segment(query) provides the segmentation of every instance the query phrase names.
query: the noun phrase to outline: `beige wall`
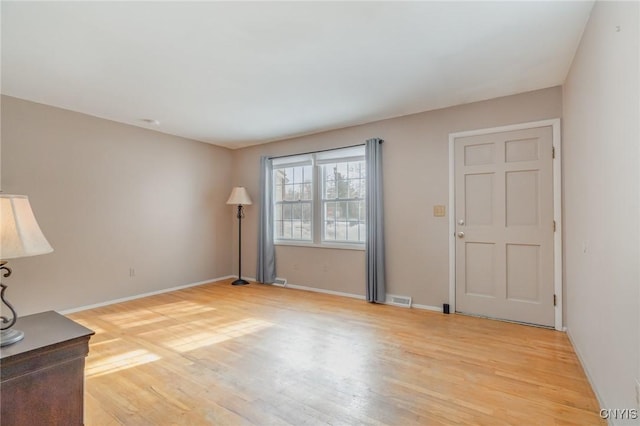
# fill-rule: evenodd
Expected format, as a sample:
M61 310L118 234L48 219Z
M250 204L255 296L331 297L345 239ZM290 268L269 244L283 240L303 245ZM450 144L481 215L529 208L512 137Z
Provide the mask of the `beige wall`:
M5 282L9 284L8 297L22 315L51 309L62 310L111 300L229 275L231 271L231 210L225 204L231 177L231 152L226 149L9 97L2 97L2 190L6 193L16 193L28 195L40 226L55 251L51 254L10 261L15 274ZM135 277L129 277L129 268L135 268Z
M636 408L634 379L640 377L639 270L639 186L640 152L639 109L638 2L596 2L564 87L564 212L567 325L570 336L603 406L607 408Z
M247 188L256 203L247 209L247 218L243 224L244 248L243 268L247 276L255 276L258 205L258 169L260 155L287 154L362 143L368 138L379 137L385 140L383 164L387 251L387 273L388 293L412 296L414 303L435 306L439 306L448 300L448 217L433 217L433 205L448 205L448 133L561 117L561 89L557 87L528 93L427 112L239 150L233 152L233 183ZM360 295L364 295L364 252L360 251L279 246L276 251L278 275L295 284Z

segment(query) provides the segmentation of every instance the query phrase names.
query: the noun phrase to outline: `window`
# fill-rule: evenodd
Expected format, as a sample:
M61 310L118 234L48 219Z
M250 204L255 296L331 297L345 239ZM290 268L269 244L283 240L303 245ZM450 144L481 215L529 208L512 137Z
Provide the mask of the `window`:
M305 155L278 158L273 160L274 222L275 243L296 243L343 246L354 245L363 246L366 236L366 216L365 205L366 183L366 170L364 156L364 146L360 146Z
M321 198L322 208L322 237L323 241L364 243L366 234L365 221L365 194L366 188L364 159L355 161L343 161L321 165L322 185Z
M311 223L313 178L311 165L301 165L274 169L274 196L275 236L276 240L307 241L312 241L312 227Z

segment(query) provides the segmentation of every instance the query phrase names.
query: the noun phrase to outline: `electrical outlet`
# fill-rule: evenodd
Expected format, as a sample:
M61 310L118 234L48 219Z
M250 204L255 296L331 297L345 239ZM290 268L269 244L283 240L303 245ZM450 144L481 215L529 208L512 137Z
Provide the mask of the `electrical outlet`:
M639 409L640 407L640 379L636 379L635 387L636 395L636 404Z
M129 275L131 278L135 277L135 269L133 268L129 268Z

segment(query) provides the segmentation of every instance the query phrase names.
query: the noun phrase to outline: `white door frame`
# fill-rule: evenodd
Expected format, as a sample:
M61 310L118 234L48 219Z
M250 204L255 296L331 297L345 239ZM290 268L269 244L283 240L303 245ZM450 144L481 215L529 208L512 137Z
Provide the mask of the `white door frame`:
M555 317L555 330L563 331L563 286L562 273L563 269L562 258L562 208L561 145L560 118L545 120L469 131L449 133L449 303L451 312L456 312L455 296L456 272L456 265L455 246L456 242L455 233L455 188L454 181L455 173L454 150L454 142L456 138L462 137L517 130L551 126L553 137L552 143L555 153L553 161L553 183L554 219L556 226L554 237L554 292L556 296Z

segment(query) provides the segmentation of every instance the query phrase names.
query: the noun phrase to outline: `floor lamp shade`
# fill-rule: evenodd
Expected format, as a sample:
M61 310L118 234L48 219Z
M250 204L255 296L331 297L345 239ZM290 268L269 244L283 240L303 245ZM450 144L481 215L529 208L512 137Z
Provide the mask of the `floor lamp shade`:
M8 259L26 257L49 253L54 250L44 236L36 220L27 197L20 195L0 194L0 275L4 278L8 278L11 274L11 269L6 265ZM18 318L15 310L5 297L6 285L0 282L0 301L10 310L11 316L0 316L0 346L6 346L17 342L23 339L25 333L12 328Z
M232 285L245 285L250 283L242 278L241 274L242 256L242 251L241 246L242 242L241 231L242 220L244 216L244 205L251 205L252 201L244 187L234 187L227 202L228 205L237 205L238 233L238 279L232 282Z
M235 187L232 191L230 196L226 204L231 205L251 205L252 203L251 199L248 193L244 187Z

